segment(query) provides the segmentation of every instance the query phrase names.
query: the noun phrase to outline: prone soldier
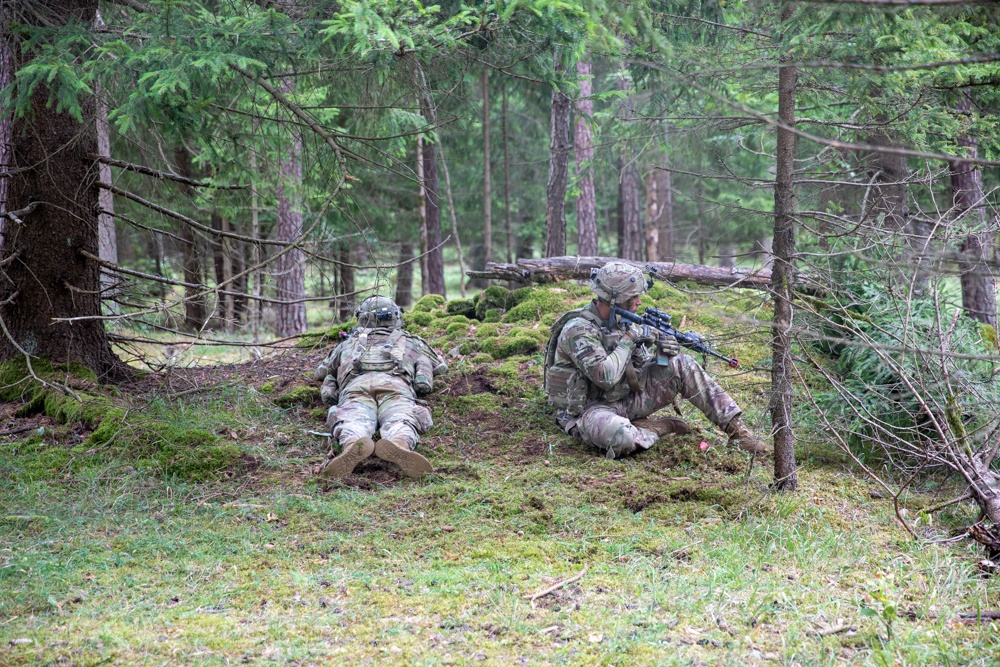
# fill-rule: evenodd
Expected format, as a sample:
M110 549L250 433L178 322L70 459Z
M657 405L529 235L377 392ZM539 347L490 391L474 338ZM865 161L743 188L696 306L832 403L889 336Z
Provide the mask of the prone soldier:
M690 427L679 418L645 419L659 409L671 405L678 394L684 397L730 437L730 443L755 454L766 454L771 450L745 426L740 417L742 410L695 359L682 353L675 337L662 335L657 330L633 325L616 317L614 311L616 305L634 314L640 304L639 297L649 286L641 270L625 262L613 261L598 269L592 278L591 287L597 297L587 307L566 313L553 325L545 361L545 387L550 405L557 409L556 421L564 431L604 452L607 458L614 459L652 447L661 435L691 433ZM657 352L669 359L665 365L655 364Z
M433 470L426 458L414 451L420 435L432 426L431 412L416 398L432 391L434 377L448 371L445 362L423 339L404 330L401 310L390 298L375 296L364 300L356 312L358 320L356 330L338 345L316 371L315 378L322 381L321 398L330 407L326 422L333 436L341 445L341 453L325 463L319 474L326 477L339 478L349 475L361 461L372 455L397 465L407 477L415 478ZM377 430L382 437L376 442L372 440Z

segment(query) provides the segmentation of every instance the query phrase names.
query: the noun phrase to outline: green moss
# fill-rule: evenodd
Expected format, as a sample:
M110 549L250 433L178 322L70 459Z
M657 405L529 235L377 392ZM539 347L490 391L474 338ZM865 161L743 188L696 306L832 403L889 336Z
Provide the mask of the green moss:
M482 320L487 323L494 322L499 322L503 313L503 311L499 309L493 309L485 310Z
M427 312L415 312L407 315L405 319L407 323L407 330L412 332L418 327L425 327L429 325L432 320L432 316Z
M452 315L458 315L473 318L475 317L475 303L470 299L458 299L447 302L446 312Z
M484 352L480 352L471 359L472 363L477 364L483 364L492 362L495 359L489 354Z
M517 305L512 307L503 317L503 322L538 322L546 313L557 317L575 306L576 300L571 293L561 289L549 288L525 287L514 292L518 295Z
M451 335L460 334L467 334L469 330L469 324L466 322L452 322L447 325L446 332ZM466 318L462 318L463 320Z
M467 355L472 354L478 351L479 347L479 343L475 341L469 341L462 343L459 347L459 353L463 355Z
M504 359L515 355L535 353L540 349L541 343L535 338L524 335L520 335L516 337L500 337L487 339L481 342L481 347L482 351L488 353L495 359Z
M274 393L275 389L275 381L268 381L261 385L259 391L263 394L268 395Z
M297 341L296 346L298 348L310 349L324 345L336 345L356 324L356 320L353 318L345 322L332 327L323 332L302 334Z
M310 406L316 403L320 400L320 388L312 386L297 386L290 391L273 399L276 405L283 408L290 408L299 405L306 406Z
M499 326L494 323L484 323L479 326L474 336L478 339L484 339L499 336Z
M497 310L501 314L514 305L514 301L511 291L505 288L498 286L491 286L478 295L475 307L476 318L482 321L490 321L487 318L491 310Z
M999 344L997 330L993 327L986 324L982 324L979 329L981 337L988 347L994 350L997 350Z
M417 301L410 310L415 313L420 312L429 312L444 305L446 301L445 297L437 294L428 294Z

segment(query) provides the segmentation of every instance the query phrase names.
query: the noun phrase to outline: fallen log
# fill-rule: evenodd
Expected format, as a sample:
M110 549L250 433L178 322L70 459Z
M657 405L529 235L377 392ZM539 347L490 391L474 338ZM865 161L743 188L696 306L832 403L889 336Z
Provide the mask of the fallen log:
M482 271L466 271L468 277L510 281L521 283L548 283L569 280L589 280L591 270L612 261L625 261L612 257L580 256L561 256L536 259L519 259L516 264L489 262ZM654 269L659 277L669 281L688 281L707 286L751 288L765 290L770 289L771 271L766 269L729 268L671 262L627 262L644 269L648 266ZM797 282L797 290L808 293L817 293L819 289L800 278Z

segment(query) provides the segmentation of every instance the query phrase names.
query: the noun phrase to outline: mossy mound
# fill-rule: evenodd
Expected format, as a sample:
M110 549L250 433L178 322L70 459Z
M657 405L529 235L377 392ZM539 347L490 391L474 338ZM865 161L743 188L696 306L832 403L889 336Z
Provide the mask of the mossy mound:
M75 366L55 366L43 360L33 361L33 372L48 385L34 379L22 359L0 363L0 400L22 402L18 415L44 414L64 424L77 423L94 429L81 446L68 449L47 444L41 436L18 443L17 455L23 463L20 476L35 479L61 475L69 465L84 465L94 457L93 448L115 448L128 459L135 469L146 467L190 481L200 481L214 477L220 471L233 465L241 456L240 450L232 443L220 443L218 437L207 431L148 418L142 413L128 409L95 384L96 376L87 369ZM59 385L72 387L83 384L89 391L76 391L71 395L58 390Z
M475 318L476 305L473 299L458 299L447 302L446 311L450 315L457 315L464 316L468 318Z
M509 290L500 286L491 286L474 297L476 318L482 321L492 321L487 319L487 315L492 311L498 311L497 318L515 305L513 293Z
M320 388L313 386L300 386L292 387L291 390L273 399L275 404L283 408L290 408L298 406L310 407L320 400Z
M429 294L424 296L415 303L411 310L413 313L428 312L442 307L446 302L445 297L437 294Z

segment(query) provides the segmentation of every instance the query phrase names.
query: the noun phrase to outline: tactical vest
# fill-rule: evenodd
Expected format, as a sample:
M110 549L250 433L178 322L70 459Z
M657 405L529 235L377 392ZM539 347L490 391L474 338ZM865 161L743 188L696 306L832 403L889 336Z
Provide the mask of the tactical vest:
M339 386L343 387L354 378L367 372L384 372L404 376L411 381L415 371L414 361L405 355L409 335L403 329L395 329L390 332L385 329L362 329L348 339L349 344L341 355L341 362L337 373Z
M597 399L612 401L620 400L629 394L629 387L624 381L607 391L603 391L589 381L580 369L570 360L557 360L558 340L567 322L579 316L595 325L601 331L601 340L606 352L614 351L621 339L621 332L608 331L602 319L587 308L568 311L554 323L546 349L544 372L544 385L549 405L572 416L580 415L589 401Z

